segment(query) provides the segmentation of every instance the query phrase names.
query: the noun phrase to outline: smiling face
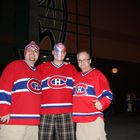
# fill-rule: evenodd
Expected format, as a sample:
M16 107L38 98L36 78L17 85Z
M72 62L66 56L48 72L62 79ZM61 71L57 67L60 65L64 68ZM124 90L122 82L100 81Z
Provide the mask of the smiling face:
M91 60L90 55L86 52L81 52L77 54L77 59L79 68L83 71L81 72L85 72L91 69L90 63L91 65Z
M25 60L28 65L34 66L35 62L38 60L39 54L39 49L38 45L34 44L36 43L32 41L31 43L26 46L24 52Z
M39 50L38 50L34 48L30 48L30 47L26 49L26 53L24 54L25 56L25 60L28 62L29 61L33 63L35 63L37 60L39 56Z

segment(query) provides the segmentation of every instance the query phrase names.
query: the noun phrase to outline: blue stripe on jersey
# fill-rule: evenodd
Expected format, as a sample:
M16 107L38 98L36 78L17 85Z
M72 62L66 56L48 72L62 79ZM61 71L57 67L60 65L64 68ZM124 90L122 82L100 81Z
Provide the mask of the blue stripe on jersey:
M102 112L98 112L88 113L75 113L75 112L71 114L74 116L86 116L84 117L89 116L104 115L103 114Z
M47 81L49 80L45 79L47 80L42 81L42 89L46 87L48 87Z
M15 84L13 88L12 87L12 92L16 92L14 91L19 90L27 89L27 84L28 80L26 81L20 81L16 83Z
M99 100L104 97L106 97L110 100L112 100L113 97L111 92L106 90L104 90L102 94L96 98Z
M4 91L3 89L2 93L0 90L0 102L6 102L11 103L11 95L10 95L5 92Z
M96 94L93 86L88 86L90 85L86 86L86 88L83 87L85 86L81 87L83 86L74 87L74 90L73 95L76 96L96 96Z
M46 89L50 88L54 89L58 88L56 89L67 88L71 88L72 90L73 86L73 79L71 78L66 77L66 81L62 81L62 79L58 85L54 83L56 82L52 81L51 85L49 85L49 79L47 78L43 80L42 81L42 89ZM62 85L62 86L61 87L61 85ZM63 85L64 85L64 86L63 87Z
M88 86L87 90L87 94L90 95L96 95L95 92L94 88L89 86Z
M41 94L41 81L37 80L39 79L33 78L24 78L26 79L21 79L15 82L14 81L14 85L12 89L12 93L19 92L31 92L35 94Z
M66 83L67 87L69 87L73 88L73 84L74 84L72 79L67 79Z

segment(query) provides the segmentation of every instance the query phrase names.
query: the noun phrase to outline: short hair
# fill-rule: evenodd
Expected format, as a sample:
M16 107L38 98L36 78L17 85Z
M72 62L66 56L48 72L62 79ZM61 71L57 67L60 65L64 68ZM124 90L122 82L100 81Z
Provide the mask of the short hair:
M87 51L81 51L77 53L77 59L79 56L79 54L84 53L86 53L89 57L90 60L91 58L91 56L89 52Z

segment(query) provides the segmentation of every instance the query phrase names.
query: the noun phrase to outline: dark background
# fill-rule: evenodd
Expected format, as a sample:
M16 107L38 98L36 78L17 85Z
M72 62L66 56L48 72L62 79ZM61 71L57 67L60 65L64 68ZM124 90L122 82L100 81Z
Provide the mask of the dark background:
M133 89L133 90L139 99L140 95L140 59L140 14L139 16L140 10L140 5L138 0L131 1L127 1L121 0L116 1L108 0L110 1L98 0L91 1L92 31L92 45L93 55L92 66L96 67L102 71L108 79L112 90L114 94L114 104L116 112L124 112L126 109L126 104L125 102L126 98L126 94L129 90ZM4 67L10 62L16 59L22 58L22 51L18 51L19 49L23 49L24 47L30 39L29 36L29 20L30 2L33 0L13 0L7 1L1 0L0 9L0 74ZM113 67L117 67L119 70L117 74L113 74L111 71ZM86 0L82 0L78 2L81 2L86 4ZM72 62L76 67L77 65L74 59ZM73 54L69 56L75 58L76 54ZM50 55L52 53L48 52L46 53ZM82 10L85 11L84 7ZM68 4L70 1L68 0Z

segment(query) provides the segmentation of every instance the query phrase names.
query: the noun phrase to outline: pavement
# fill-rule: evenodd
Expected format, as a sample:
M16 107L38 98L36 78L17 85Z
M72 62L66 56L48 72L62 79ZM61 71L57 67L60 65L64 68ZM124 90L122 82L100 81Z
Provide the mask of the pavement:
M124 112L126 113L116 113L110 114L106 116L105 117L105 123L107 135L107 140L140 140L140 112L136 112L132 113Z

